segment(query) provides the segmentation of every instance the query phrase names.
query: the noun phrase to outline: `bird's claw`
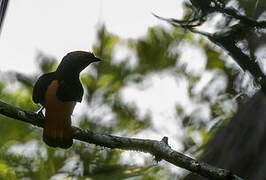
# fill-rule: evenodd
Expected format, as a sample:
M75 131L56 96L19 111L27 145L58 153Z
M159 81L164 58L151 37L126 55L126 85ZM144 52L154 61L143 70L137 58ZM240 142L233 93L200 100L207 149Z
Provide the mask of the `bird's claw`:
M43 106L41 109L40 109L36 112L39 117L43 119L45 117L42 111L44 108Z

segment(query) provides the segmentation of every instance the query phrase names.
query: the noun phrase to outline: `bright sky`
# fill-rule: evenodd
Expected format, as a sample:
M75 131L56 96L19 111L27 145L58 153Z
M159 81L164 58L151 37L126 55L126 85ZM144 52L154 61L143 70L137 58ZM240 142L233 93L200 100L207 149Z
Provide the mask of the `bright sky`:
M165 17L177 17L182 15L181 6L182 1L174 0L136 0L132 1L118 0L74 0L17 0L10 0L9 6L0 39L0 71L15 70L26 73L34 72L35 65L34 60L38 51L42 51L60 60L67 52L74 50L91 50L92 45L95 41L97 28L103 23L106 24L108 30L124 38L135 38L145 34L148 27L164 23L150 14L153 12Z

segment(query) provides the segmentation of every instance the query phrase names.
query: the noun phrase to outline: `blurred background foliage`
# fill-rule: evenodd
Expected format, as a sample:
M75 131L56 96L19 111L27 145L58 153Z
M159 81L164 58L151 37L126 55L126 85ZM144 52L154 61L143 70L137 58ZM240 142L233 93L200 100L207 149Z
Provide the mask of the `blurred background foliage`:
M230 119L235 111L239 100L242 98L241 90L251 86L242 76L243 75L235 64L228 60L228 56L204 39L177 28L161 27L153 27L148 30L146 35L138 39L120 39L118 35L111 34L103 25L98 31L97 38L93 50L96 56L104 60L100 63L93 64L82 73L80 77L85 91L81 107L73 116L74 124L82 128L104 133L130 137L137 136L142 132L150 130L156 132L161 130L155 128L151 112L147 111L142 115L139 104L126 102L121 94L127 88L133 86L144 92L152 85L148 82L151 76L168 76L174 78L176 83L186 90L184 94L179 94L180 98L187 97L187 107L176 99L176 111L174 115L175 119L181 125L176 127L176 131L183 131L182 138L171 140L179 142L182 146L178 149L183 152L200 154L202 145L206 143L216 128ZM141 163L132 157L122 156L125 152L121 150L112 150L76 141L70 149L64 150L51 148L42 143L42 130L25 123L0 115L0 179L55 179L59 178L78 179L128 179L135 180L178 179L183 175L174 168L155 162L151 156L141 156ZM35 74L30 75L17 72L1 72L0 99L5 102L30 111L36 111L40 108L31 101L33 84L41 74L55 70L59 61L40 51L36 58L37 66ZM189 53L191 58L184 60L184 53ZM203 56L192 55L196 52ZM191 63L197 65L192 68ZM164 92L157 92L157 96ZM163 123L168 123L166 118Z
M98 39L93 48L94 53L105 61L93 65L81 75L81 80L86 91L83 101L84 106L79 114L74 114L75 124L82 128L100 132L120 135L130 137L153 127L153 122L149 111L144 116L139 115L139 107L133 103L126 103L121 96L121 91L126 87L133 84L141 85L144 92L148 85L143 84L146 78L162 72L177 79L177 84L181 78L187 82L186 91L193 108L176 104L176 121L182 121L182 127L176 127L176 131L184 131L185 136L181 139L177 139L173 141L181 141L183 145L182 151L188 153L194 153L202 144L206 143L211 134L210 127L215 130L215 127L231 117L236 107L238 92L236 86L242 86L236 83L239 72L235 66L227 63L223 54L205 40L184 32L180 29L168 29L161 27L154 27L149 29L146 35L138 39L122 40L117 35L109 34L104 25L98 32ZM144 163L139 164L134 162L128 165L121 160L123 151L107 149L76 141L68 151L47 147L42 141L42 130L33 126L14 120L8 120L5 116L0 116L0 135L0 177L6 179L47 179L61 176L78 179L170 179L181 176L167 167L159 165L152 161L152 157L144 157ZM36 59L38 69L33 76L13 72L9 73L2 73L0 92L1 100L30 111L36 111L39 107L32 102L31 97L33 84L41 74L55 70L59 61L40 52ZM196 47L205 54L205 66L200 70L189 68L189 62L184 62L180 57L181 52L176 49L184 44L190 44L192 48ZM116 46L123 46L128 51L122 59L115 58ZM208 109L209 114L202 116L202 108ZM209 82L202 82L207 75ZM202 141L196 141L199 135Z

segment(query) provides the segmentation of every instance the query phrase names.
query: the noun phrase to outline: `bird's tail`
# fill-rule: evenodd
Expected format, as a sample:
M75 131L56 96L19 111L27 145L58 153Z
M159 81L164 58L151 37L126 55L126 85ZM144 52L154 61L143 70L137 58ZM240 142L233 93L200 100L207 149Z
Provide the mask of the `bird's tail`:
M46 103L45 106L46 110L45 115L44 129L43 134L43 139L46 144L53 147L68 148L72 146L73 142L71 123L71 115L75 106L76 102L74 101L68 101L64 102L59 100L56 95L56 93L58 86L57 80L55 80L51 82L51 83L48 87L45 96Z

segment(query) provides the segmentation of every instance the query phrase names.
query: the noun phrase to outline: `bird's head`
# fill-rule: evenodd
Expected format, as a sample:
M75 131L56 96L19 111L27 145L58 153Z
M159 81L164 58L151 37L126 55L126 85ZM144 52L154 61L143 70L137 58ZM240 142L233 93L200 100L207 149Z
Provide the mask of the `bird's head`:
M94 62L101 61L99 58L95 57L93 53L89 52L81 51L74 51L69 53L65 56L64 56L56 71L59 76L69 76L67 75L73 76L77 75L90 64Z

